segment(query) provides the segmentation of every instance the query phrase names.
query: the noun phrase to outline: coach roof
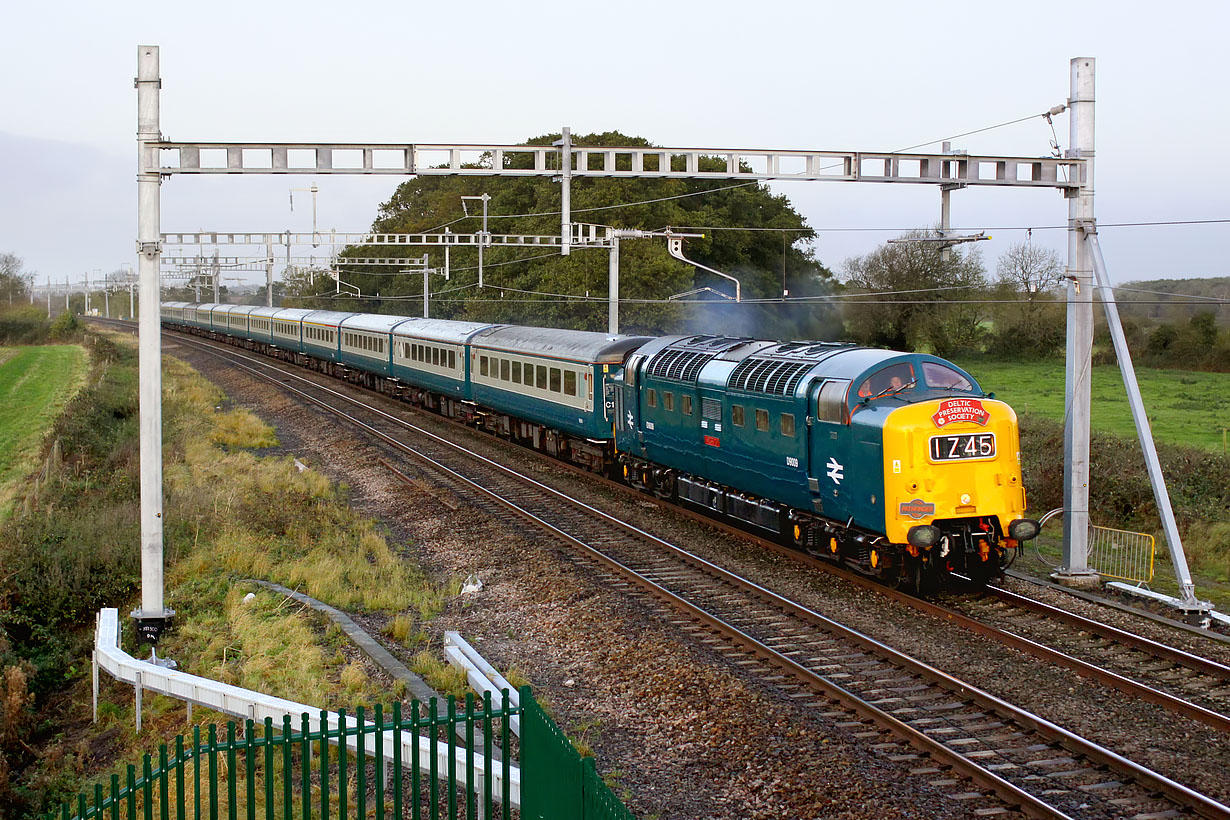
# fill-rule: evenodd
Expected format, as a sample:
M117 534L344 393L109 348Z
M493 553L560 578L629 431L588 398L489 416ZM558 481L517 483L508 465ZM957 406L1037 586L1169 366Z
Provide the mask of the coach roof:
M650 341L650 337L615 335L594 332L512 326L492 328L479 334L472 341L473 345L495 349L544 355L577 361L600 363L621 363L626 353Z
M415 319L413 322L401 325L395 331L396 335L444 343L465 344L477 333L497 326L485 323L436 319Z

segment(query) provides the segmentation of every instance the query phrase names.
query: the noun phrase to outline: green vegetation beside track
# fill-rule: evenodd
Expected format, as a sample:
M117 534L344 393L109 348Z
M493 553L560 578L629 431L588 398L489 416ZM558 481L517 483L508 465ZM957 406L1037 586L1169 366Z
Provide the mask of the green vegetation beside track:
M372 522L350 509L345 489L279 451L273 430L246 410L227 408L224 394L180 361L163 358L166 603L177 612L174 629L160 642L159 655L176 659L186 671L332 710L384 702L403 693L381 684L338 627L243 579L264 578L295 588L350 612L365 612L377 626L395 619L404 625L409 649L425 649L424 623L453 600L460 585L453 579L429 579ZM103 678L98 724L90 723L90 631L99 607L135 608L139 574L138 411L135 339L121 334L87 333L91 370L87 383L50 427L58 448L44 450L40 481L19 486L9 519L0 523L0 820L30 817L101 781L159 741L190 730L181 701L146 696L143 734L133 732L132 690ZM220 715L197 708L193 723L218 722ZM136 655L131 633L122 644Z
M6 516L16 487L33 469L46 432L66 402L81 387L86 371L86 353L79 345L46 345L14 348L0 348L0 521Z

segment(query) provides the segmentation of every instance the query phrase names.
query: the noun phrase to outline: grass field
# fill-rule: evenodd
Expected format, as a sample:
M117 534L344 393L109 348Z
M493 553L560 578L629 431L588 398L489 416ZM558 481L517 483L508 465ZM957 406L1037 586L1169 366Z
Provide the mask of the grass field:
M1155 440L1222 452L1224 431L1230 427L1230 374L1140 368L1137 376ZM978 379L983 388L1010 404L1019 412L1027 412L1062 421L1064 410L1064 370L1062 362L1013 363L973 359L956 362ZM1134 438L1135 429L1119 369L1113 366L1094 366L1092 377L1092 424L1095 429Z
M77 345L51 345L0 349L0 520L6 516L15 488L33 468L45 432L65 403L78 388L86 370L86 352Z

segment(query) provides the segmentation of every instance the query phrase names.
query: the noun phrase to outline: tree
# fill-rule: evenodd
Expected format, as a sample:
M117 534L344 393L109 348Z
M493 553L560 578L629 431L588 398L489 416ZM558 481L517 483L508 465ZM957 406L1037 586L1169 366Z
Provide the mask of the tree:
M14 253L0 253L0 298L9 304L28 297L29 291L35 277L34 273L23 273L24 261Z
M999 302L992 311L994 318L994 330L987 352L1015 358L1037 358L1051 355L1064 345L1066 337L1065 314L1055 297L1056 285L1061 281L1064 268L1060 257L1054 250L1026 243L1019 243L1009 247L1000 257L997 267L997 284L995 295Z
M627 332L723 331L782 338L832 338L840 333L840 323L831 309L756 303L758 299L778 299L785 285L792 297L821 295L832 290L833 275L813 257L813 232L784 196L776 196L759 183L736 186L725 180L575 177L571 186L572 219L623 228L660 229L674 225L705 236L687 241L687 256L740 279L746 304L735 306L718 296L700 303L667 302L668 297L705 286L727 294L731 283L670 258L663 239L624 240L620 252L621 329ZM433 279L433 316L598 330L606 328L609 253L579 248L566 258L546 248L491 248L484 252L484 288L477 288L477 252L468 248L452 249L450 282ZM489 193L489 230L496 234L558 235L560 226L558 182L545 178L418 177L401 184L379 210L371 229L375 232L429 232L447 228L470 234L481 227L474 203L468 203L469 217L463 211L461 197ZM422 286L422 276L390 276L388 268L347 267L349 280L361 288L365 299L296 299L297 304L341 307L345 305L369 311L416 313ZM646 139L610 132L574 137L573 144L651 146ZM406 248L350 248L343 257L406 256ZM513 153L506 162L527 167L533 157ZM702 170L724 168L724 158L702 161ZM529 140L530 144L550 144L560 135L548 134ZM444 253L432 250L431 265L442 266ZM628 156L618 155L618 167L630 168ZM490 155L474 164L490 167Z
M1051 249L1024 242L1010 246L1000 257L997 267L997 279L999 283L1009 285L1019 292L1028 295L1031 301L1051 290L1061 280L1064 267L1058 253Z
M922 241L937 235L928 231L914 231L863 256L849 259L845 264L845 282L852 293L877 294L870 298L844 300L848 326L856 338L863 343L900 350L917 350L926 346L940 356L976 349L984 332L981 325L987 317L986 306L975 302L986 290L986 276L979 251L954 249L945 257L937 243Z

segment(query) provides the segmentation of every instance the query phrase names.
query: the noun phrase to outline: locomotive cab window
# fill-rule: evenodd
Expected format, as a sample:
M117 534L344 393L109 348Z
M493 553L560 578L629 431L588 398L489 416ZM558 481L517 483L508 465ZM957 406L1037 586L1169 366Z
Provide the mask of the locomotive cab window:
M846 380L829 380L822 385L817 398L817 420L839 423L844 422L843 400L850 382Z
M973 387L969 380L958 372L944 365L933 362L923 362L922 367L924 379L928 387L940 389L952 389L966 391L972 391Z
M912 389L916 383L913 366L905 361L884 368L869 376L859 387L857 392L858 398L876 398L882 396L892 395Z

